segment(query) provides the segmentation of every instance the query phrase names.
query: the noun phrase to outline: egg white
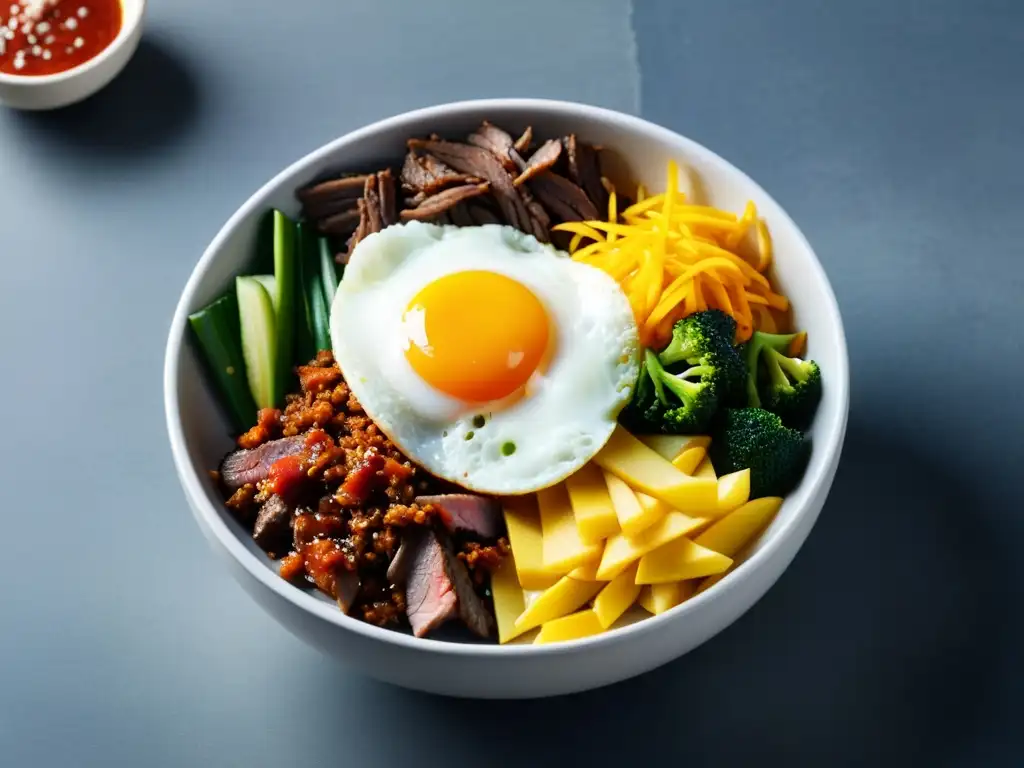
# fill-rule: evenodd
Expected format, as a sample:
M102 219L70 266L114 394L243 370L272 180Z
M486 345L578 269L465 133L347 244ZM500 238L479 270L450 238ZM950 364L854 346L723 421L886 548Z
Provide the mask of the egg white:
M639 342L635 321L628 301L614 280L598 269L572 261L566 255L512 228L494 225L463 228L412 222L371 235L357 244L331 306L331 331L334 355L350 387L370 417L408 457L437 476L479 492L507 495L525 493L557 483L586 463L607 441L622 407L629 401L638 371ZM546 366L534 373L524 391L502 401L484 404L463 402L433 388L415 373L405 356L408 332L402 320L410 300L430 282L445 275L466 270L485 270L508 276L529 288L544 305L551 321L554 352Z

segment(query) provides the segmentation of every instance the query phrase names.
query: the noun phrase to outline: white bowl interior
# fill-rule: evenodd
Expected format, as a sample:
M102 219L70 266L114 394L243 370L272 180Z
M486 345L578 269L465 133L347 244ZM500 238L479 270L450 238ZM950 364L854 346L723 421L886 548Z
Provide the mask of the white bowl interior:
M655 193L664 189L667 161L674 159L691 174L690 187L697 200L738 212L752 199L771 230L776 257L775 268L778 284L794 305L795 323L809 333L808 354L822 366L825 383L824 396L810 434L815 447L803 483L785 500L780 513L747 556L748 561L795 524L823 485L826 493L845 429L848 394L847 352L841 321L832 290L809 244L780 206L748 177L710 151L671 132L632 117L599 109L555 102L502 100L491 102L469 102L410 113L356 132L308 156L270 182L243 206L210 247L189 282L170 333L168 360L168 408L176 399L178 413L167 414L173 441L179 429L186 456L175 456L185 487L201 487L203 499L191 499L199 514L217 517L247 550L243 564L248 569L262 568L276 579L276 567L222 504L221 495L206 475L232 447L229 426L204 379L197 355L187 338L187 314L207 304L227 289L236 275L245 273L252 259L260 215L270 206L295 216L299 210L293 191L328 170L360 171L400 162L407 137L435 132L456 138L464 135L486 118L515 133L531 123L536 137L545 138L575 132L581 139L607 147L626 163L633 178ZM747 562L707 593L707 600L747 566ZM687 602L651 622L690 609ZM355 622L338 614L338 623ZM283 585L298 597L300 590Z

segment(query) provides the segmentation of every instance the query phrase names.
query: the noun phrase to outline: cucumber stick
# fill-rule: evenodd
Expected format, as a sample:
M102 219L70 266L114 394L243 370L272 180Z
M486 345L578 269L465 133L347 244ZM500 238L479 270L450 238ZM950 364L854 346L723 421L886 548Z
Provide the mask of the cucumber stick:
M241 332L241 347L250 391L257 407L262 408L274 407L284 392L278 389L277 368L277 334L275 314L271 297L260 281L252 277L236 277L236 291Z
M308 258L308 254L315 249L316 237L310 224L306 222L299 222L297 226L297 259L299 266L300 285L297 300L298 304L296 312L296 363L304 364L316 357L317 349L314 333L313 310L307 286L313 275L313 262Z
M252 277L263 285L264 288L270 296L276 316L278 312L278 299L276 279L274 275L253 275Z
M300 305L296 300L298 287L298 264L296 248L296 224L281 212L275 210L273 215L274 235L274 273L276 288L276 301L272 301L276 312L276 342L274 363L275 371L274 403L280 402L290 387L293 369L296 319L297 310Z
M320 237L319 242L319 255L321 276L328 314L330 314L335 292L339 282L339 276L330 240L326 237Z
M310 333L314 351L331 349L329 322L330 306L326 298L321 255L322 250L321 241L307 224L299 224L300 234L304 300L306 308Z
M189 323L199 347L209 375L214 381L236 431L240 432L249 428L256 421L256 407L246 379L246 368L241 346L238 308L235 292L229 292L206 307L189 316Z

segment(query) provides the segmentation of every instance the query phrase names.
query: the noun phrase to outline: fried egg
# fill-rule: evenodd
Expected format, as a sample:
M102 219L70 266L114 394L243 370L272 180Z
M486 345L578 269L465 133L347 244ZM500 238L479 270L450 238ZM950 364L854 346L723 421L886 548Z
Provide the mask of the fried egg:
M411 222L370 235L356 245L330 309L333 353L353 393L374 422L409 458L437 476L477 492L508 495L525 493L557 483L587 462L608 440L620 411L630 398L638 375L638 332L628 300L612 277L512 228L503 226L457 227Z

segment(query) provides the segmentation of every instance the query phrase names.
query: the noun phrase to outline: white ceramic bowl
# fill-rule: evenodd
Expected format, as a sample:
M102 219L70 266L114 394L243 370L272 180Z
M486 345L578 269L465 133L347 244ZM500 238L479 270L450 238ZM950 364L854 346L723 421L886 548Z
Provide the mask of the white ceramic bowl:
M367 674L403 686L450 695L496 698L545 696L575 692L616 682L660 666L703 643L747 611L781 575L805 540L825 501L839 460L848 412L848 358L840 314L830 285L808 242L782 208L751 179L711 151L673 132L631 116L588 106L554 101L505 99L456 103L410 112L357 130L299 160L260 189L227 222L198 263L179 302L170 331L165 364L165 408L173 456L187 499L203 532L249 594L289 630L318 649ZM226 425L207 386L187 335L187 315L214 299L249 265L261 212L273 206L295 215L299 210L292 192L326 170L374 168L382 159L400 160L407 137L427 134L464 135L486 118L514 132L530 123L541 138L575 132L583 139L611 148L627 161L637 179L657 191L663 187L666 163L672 157L695 172L708 202L737 211L752 198L774 234L778 281L794 305L797 325L809 331L809 353L822 365L826 390L812 432L814 452L803 482L790 496L750 557L717 585L668 612L596 637L552 646L467 644L425 639L369 625L343 615L331 601L287 584L247 533L229 514L207 473L232 446Z
M78 66L57 74L42 76L23 76L0 73L0 104L22 110L47 110L63 107L88 98L111 82L124 68L136 51L142 32L146 0L120 0L123 14L122 25L117 37L99 54Z

